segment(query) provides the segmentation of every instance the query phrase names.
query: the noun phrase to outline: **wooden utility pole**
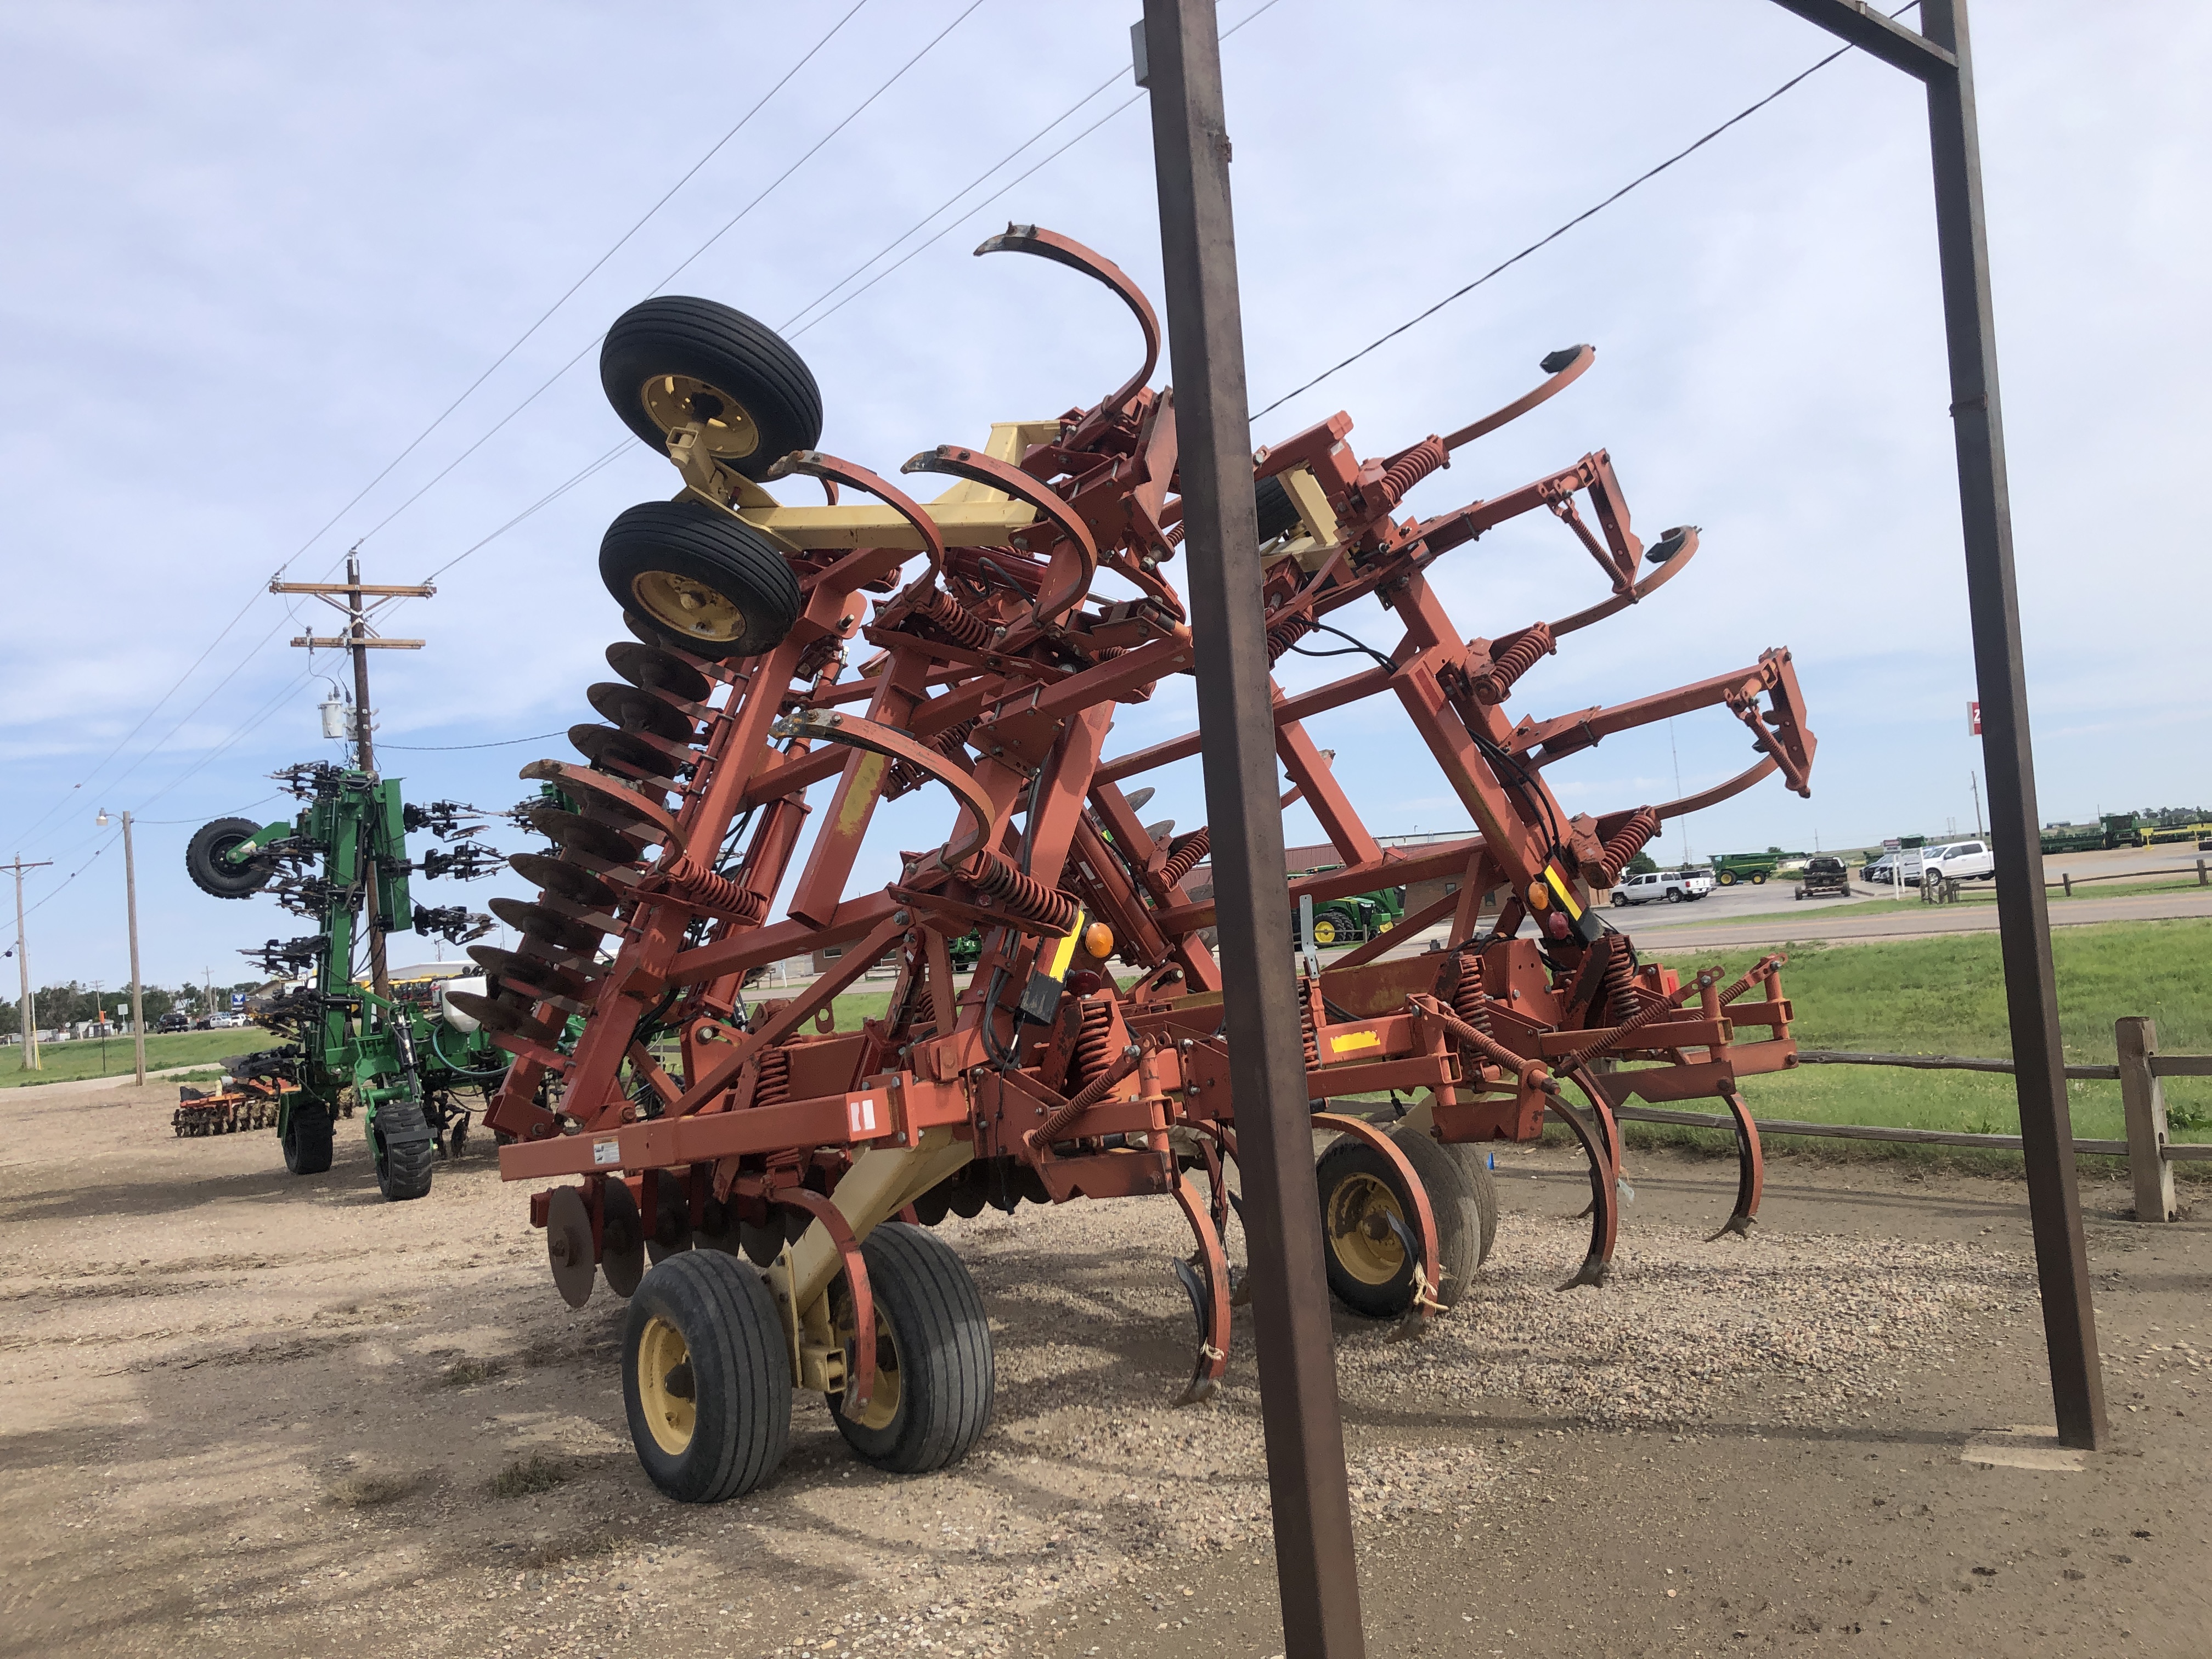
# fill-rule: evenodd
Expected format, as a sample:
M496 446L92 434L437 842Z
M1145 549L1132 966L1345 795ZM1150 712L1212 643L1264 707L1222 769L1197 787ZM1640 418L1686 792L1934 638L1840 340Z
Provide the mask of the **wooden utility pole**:
M22 890L23 875L26 870L50 866L51 860L25 863L19 852L16 860L7 867L15 876L17 936L15 952L18 960L21 992L20 1009L24 1053L21 1068L27 1071L40 1069L28 964Z
M1251 472L1249 428L1217 21L1212 0L1145 0L1136 79L1149 89L1188 555L1188 583L1222 964L1228 981L1223 1007L1237 1125L1258 1364L1285 1647L1291 1659L1361 1659L1364 1641L1320 1220L1314 1200L1312 1136L1287 908L1283 902L1284 846Z
M357 551L348 553L344 583L291 583L271 580L270 592L318 596L348 616L347 632L337 636L318 636L311 633L290 640L293 647L349 651L354 668L356 766L362 773L375 777L368 660L370 649L421 649L425 642L418 639L388 639L377 635L368 621L368 614L395 598L431 598L436 592L434 585L365 585L362 580ZM373 852L365 848L362 866L373 988L378 996L388 1000L392 994L385 935L379 921L377 874Z

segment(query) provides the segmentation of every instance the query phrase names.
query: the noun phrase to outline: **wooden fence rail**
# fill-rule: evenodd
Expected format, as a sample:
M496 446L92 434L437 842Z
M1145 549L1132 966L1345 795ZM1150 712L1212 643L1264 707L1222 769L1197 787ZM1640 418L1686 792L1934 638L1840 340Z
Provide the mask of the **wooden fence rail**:
M2172 1144L2160 1079L2168 1077L2212 1077L2212 1055L2159 1055L2154 1020L2131 1017L2116 1022L2117 1064L2106 1066L2067 1066L2069 1079L2119 1082L2128 1133L2125 1139L2074 1139L2076 1154L2123 1157L2129 1160L2139 1221L2173 1220L2178 1214L2172 1165L2177 1162L2212 1161L2212 1144ZM1759 1133L2014 1151L2022 1150L2020 1136L1757 1118ZM1802 1049L1796 1057L1800 1065L1858 1065L2004 1073L2015 1070L2011 1060ZM1734 1132L1734 1121L1728 1115L1624 1105L1614 1111L1620 1119Z

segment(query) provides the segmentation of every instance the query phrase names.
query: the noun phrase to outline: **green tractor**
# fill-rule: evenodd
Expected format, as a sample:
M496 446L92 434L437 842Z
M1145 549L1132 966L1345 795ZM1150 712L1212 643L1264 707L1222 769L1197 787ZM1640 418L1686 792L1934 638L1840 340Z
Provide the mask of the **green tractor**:
M1406 887L1394 886L1365 893L1315 902L1311 942L1316 950L1334 949L1364 942L1397 927L1405 918ZM1295 938L1300 926L1294 912L1293 930Z
M507 1058L472 1022L446 1011L441 982L393 988L381 957L384 938L397 933L434 933L458 945L489 932L491 919L461 908L416 906L410 898L409 876L469 879L494 873L501 856L475 837L480 813L445 801L422 809L404 805L398 781L324 763L305 763L276 774L305 805L296 817L262 825L235 817L206 823L187 845L187 873L210 896L241 900L273 886L280 903L319 924L316 933L243 951L272 976L292 982L254 1008L256 1022L290 1040L280 1048L240 1057L232 1070L276 1082L281 1093L276 1127L288 1170L303 1175L325 1172L332 1164L336 1120L359 1113L383 1196L394 1201L427 1195L435 1158L459 1152L474 1113L456 1097L471 1088L487 1097L506 1071ZM454 843L410 861L405 836L423 829ZM372 984L360 983L365 945Z

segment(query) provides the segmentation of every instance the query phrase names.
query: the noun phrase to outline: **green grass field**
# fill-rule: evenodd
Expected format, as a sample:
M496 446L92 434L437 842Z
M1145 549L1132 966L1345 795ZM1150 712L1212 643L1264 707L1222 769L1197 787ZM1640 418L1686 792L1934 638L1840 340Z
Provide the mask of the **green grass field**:
M134 1068L134 1046L131 1038L110 1036L104 1046L98 1039L40 1045L40 1070L23 1070L23 1049L19 1046L0 1049L0 1088L24 1086L71 1079L131 1073ZM149 1070L216 1061L224 1057L273 1047L279 1040L268 1031L249 1028L148 1036L147 1064Z
M2008 1058L2009 1042L1997 937L1991 933L1844 945L1791 945L1783 982L1797 1015L1794 1029L1802 1048ZM2063 1036L2069 1064L2110 1064L2115 1059L2113 1023L2124 1015L2154 1018L2164 1052L2212 1053L2212 920L2187 919L2066 927L2053 933ZM2019 1133L2012 1079L2004 1075L1822 1065L1748 1079L1744 1089L1758 1117L1996 1133ZM2119 1139L2125 1133L2117 1083L2083 1080L2069 1085L2075 1128L2081 1138ZM2177 1139L2212 1140L2212 1079L2172 1079L2164 1085ZM1758 948L1699 951L1692 941L1672 932L1654 940L1650 952L1685 973L1712 963L1731 981L1766 952ZM887 992L842 995L835 1005L841 1030L885 1011Z
M1834 946L1791 945L1782 982L1797 1015L1794 1030L1802 1048L2008 1058L2009 1043L1997 936L1988 934ZM2191 919L2070 927L2052 933L2064 1052L2069 1064L2112 1064L2114 1020L2128 1014L2154 1018L2163 1052L2212 1053L2212 920ZM2000 1133L2019 1133L2012 1079L2003 1074L1925 1073L1893 1068L1820 1066L1747 1080L1744 1090L1758 1117ZM2120 1138L2125 1133L2117 1083L2079 1080L2069 1085L2075 1132L2082 1138ZM2177 1139L2212 1140L2212 1080L2171 1079L2164 1085ZM1680 971L1717 963L1731 980L1765 953L1756 949L1700 952L1671 935L1653 951Z

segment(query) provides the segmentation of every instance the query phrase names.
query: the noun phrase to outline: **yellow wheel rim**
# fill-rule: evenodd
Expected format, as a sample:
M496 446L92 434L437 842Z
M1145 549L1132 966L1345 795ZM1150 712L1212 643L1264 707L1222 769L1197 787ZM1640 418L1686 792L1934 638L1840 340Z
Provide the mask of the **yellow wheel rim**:
M677 1327L656 1316L649 1319L639 1341L636 1358L638 1389L641 1409L650 1434L660 1449L672 1456L683 1455L691 1443L696 1422L696 1386L684 1337Z
M889 1428L897 1413L902 1395L897 1340L880 1302L875 1307L877 1368L869 1404L851 1419L860 1426L873 1431Z
M704 448L714 456L735 459L752 455L759 446L759 434L751 416L741 403L708 382L684 374L653 376L641 387L641 398L650 417L665 433L697 421L705 426Z
M1405 1223L1404 1211L1387 1183L1370 1175L1357 1172L1344 1178L1330 1194L1328 1212L1327 1242L1340 1267L1362 1283L1378 1285L1389 1283L1402 1271L1407 1257L1389 1218Z
M715 589L695 579L671 572L651 570L640 573L631 580L632 597L640 609L670 631L681 635L720 642L733 641L744 633L748 621L744 612L732 601Z
M1313 941L1316 946L1324 946L1334 944L1337 938L1337 929L1334 920L1320 919L1314 922L1312 931Z

